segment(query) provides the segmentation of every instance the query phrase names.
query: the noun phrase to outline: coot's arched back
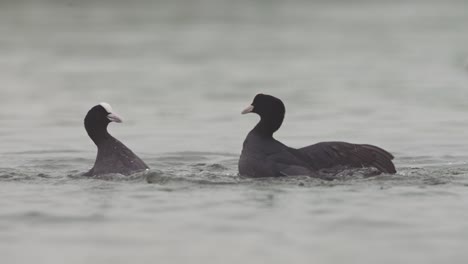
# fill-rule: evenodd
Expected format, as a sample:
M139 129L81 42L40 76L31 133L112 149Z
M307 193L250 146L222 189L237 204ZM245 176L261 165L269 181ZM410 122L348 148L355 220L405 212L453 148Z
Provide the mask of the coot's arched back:
M372 167L376 168L382 172L393 174L397 172L392 161L394 157L388 152L376 146L364 144L354 144L343 142L322 142L310 146L299 149L308 159L312 167L317 170L325 168L330 168L339 165L357 168L364 167Z
M290 148L273 138L273 133L277 131L281 126L285 115L285 106L281 100L270 95L258 94L254 99L252 104L243 111L242 114L255 113L261 117L260 121L248 135L243 144L243 148L239 162L239 172L242 176L255 177L269 177L295 175L307 175L318 177L317 171L321 169L341 166L357 168L368 167L373 167L385 173L396 173L395 167L392 161L393 157L390 153L378 147L365 144L354 144L343 142L324 142L299 149Z
M98 149L96 160L92 169L83 175L88 176L92 176L116 173L124 175L128 175L148 169L148 167L143 161L121 142L109 134L107 130L108 124L112 122L122 123L122 119L115 114L109 104L105 103L101 103L101 104L94 106L87 114L84 121L86 131L96 145Z

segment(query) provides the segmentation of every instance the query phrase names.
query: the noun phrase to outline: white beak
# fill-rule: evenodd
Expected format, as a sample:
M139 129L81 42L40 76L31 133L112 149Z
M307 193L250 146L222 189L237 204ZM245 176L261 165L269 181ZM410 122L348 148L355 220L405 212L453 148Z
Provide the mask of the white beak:
M113 113L109 113L107 116L107 117L111 122L122 123L123 121L119 116Z
M252 105L249 106L240 113L242 114L246 114L250 113L254 110L254 106Z

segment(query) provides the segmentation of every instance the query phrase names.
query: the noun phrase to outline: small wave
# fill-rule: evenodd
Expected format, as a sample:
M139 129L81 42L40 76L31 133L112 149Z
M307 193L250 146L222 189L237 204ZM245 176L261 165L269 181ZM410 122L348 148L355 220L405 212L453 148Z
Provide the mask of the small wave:
M359 184L376 185L382 188L390 188L394 186L429 186L452 185L468 186L468 164L459 162L455 164L441 161L431 164L432 158L420 156L415 158L408 157L399 159L397 163L405 163L407 167L399 167L397 175L381 174L376 170L371 168L353 169L342 168L324 169L319 172L320 179L309 177L290 177L253 179L238 176L237 166L238 158L235 154L200 152L178 152L147 160L151 167L158 168L128 176L113 174L90 177L82 176L93 160L74 157L64 157L57 159L32 160L25 166L20 166L13 168L0 168L0 181L22 181L26 182L49 181L66 182L77 179L115 181L120 182L144 182L162 185L178 185L182 186L193 185L222 185L249 184L258 186L275 185L282 185L306 187L352 185Z
M31 169L26 169L22 168L20 169L0 168L0 181L33 181L37 180L55 178L51 174L39 172L35 170Z
M4 154L13 155L34 155L53 154L63 154L78 153L82 153L82 151L80 151L69 149L58 149L56 150L37 150L23 151L19 151L7 152Z
M148 170L140 172L139 172L129 175L125 175L117 173L112 173L100 175L92 176L84 176L85 172L76 173L67 175L70 179L94 179L108 181L121 181L136 182L143 181L146 177L147 174L152 173L152 170Z
M92 222L101 221L105 219L105 217L99 214L94 214L86 216L78 215L59 215L48 213L41 212L37 211L28 211L26 212L10 214L4 214L0 216L3 219L9 219L15 221L19 221L39 223L60 223L81 222Z
M241 178L237 176L237 173L231 173L230 169L220 164L206 164L198 163L196 164L184 167L173 168L165 172L157 171L153 171L146 175L146 181L149 183L163 184L176 183L192 183L206 185L221 185L236 184L240 182Z

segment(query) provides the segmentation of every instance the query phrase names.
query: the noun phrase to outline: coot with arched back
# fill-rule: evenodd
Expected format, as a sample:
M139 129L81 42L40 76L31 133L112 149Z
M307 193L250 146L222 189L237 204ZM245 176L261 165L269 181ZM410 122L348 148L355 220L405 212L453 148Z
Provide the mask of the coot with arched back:
M86 176L96 176L108 174L115 174L130 175L148 169L148 166L126 146L108 133L107 126L112 122L121 123L122 119L114 113L111 106L107 103L100 103L89 110L84 121L85 128L89 136L96 145L97 147L97 155L95 163L92 169L83 175Z
M281 100L270 95L258 94L254 99L252 104L243 111L242 114L255 113L259 115L261 119L257 125L249 133L243 144L243 147L239 162L239 172L241 176L252 177L273 177L282 176L305 175L320 177L317 172L322 169L337 167L350 168L374 167L383 173L395 174L396 170L392 161L393 157L390 153L376 146L364 144L355 144L343 142L324 142L298 149L289 147L273 138L273 134L281 127L285 114L285 106Z

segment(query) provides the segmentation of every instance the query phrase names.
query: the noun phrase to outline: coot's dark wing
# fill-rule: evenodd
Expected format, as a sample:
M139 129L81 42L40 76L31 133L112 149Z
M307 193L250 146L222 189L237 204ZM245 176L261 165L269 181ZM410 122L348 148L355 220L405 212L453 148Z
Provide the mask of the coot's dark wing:
M386 151L378 147L372 145L358 144L354 144L343 142L324 142L298 149L309 161L311 166L318 170L325 168L329 168L340 165L345 166L349 166L358 168L365 167L374 167L385 173L396 173L395 167L392 161L394 157Z
M130 175L148 169L148 166L136 155L132 151L119 141L116 139L111 137L111 138L101 143L98 147L98 152L97 156L96 161L93 168L88 172L83 175L85 176L92 176L116 173L124 175Z
M119 157L119 161L121 162L122 166L128 170L130 174L137 171L145 170L149 168L142 160L127 147L125 145L118 141L118 142L115 147L115 151L116 153Z
M294 176L301 175L315 176L314 170L301 155L298 150L290 148L278 141L272 138L265 138L253 133L249 133L244 143L243 148L239 162L239 175L257 178L264 177Z
M274 154L268 155L265 159L271 162L271 166L274 166L279 175L284 176L301 175L305 175L314 176L315 174L309 164L293 153L290 149L285 146L286 148L281 151Z

